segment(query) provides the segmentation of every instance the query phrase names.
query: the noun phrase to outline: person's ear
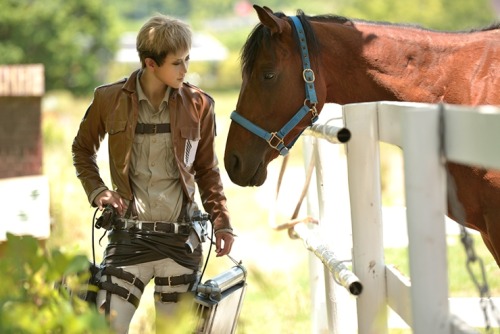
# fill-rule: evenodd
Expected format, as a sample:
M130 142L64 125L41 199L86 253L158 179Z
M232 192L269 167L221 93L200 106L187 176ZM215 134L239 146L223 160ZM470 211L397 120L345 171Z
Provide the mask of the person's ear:
M145 60L145 64L147 68L155 68L153 67L157 66L156 62L151 58L146 58Z

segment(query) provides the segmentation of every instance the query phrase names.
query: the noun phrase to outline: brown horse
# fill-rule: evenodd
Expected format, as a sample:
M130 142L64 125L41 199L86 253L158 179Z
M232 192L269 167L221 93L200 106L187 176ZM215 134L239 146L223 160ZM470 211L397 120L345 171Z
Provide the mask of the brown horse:
M281 13L274 13L266 7L254 6L260 21L249 36L242 50L242 87L227 138L224 160L226 169L232 181L241 186L260 186L266 180L268 163L280 154L285 154L302 131L309 126L324 104L329 102L343 104L384 100L475 105L484 104L500 105L500 25L469 32L437 32L418 27L352 20L336 16L307 16L299 10L297 16L288 17ZM500 267L500 172L456 164L448 162L447 167L450 176L448 184L448 215L456 221L481 232L482 238ZM303 31L296 33L297 19ZM311 98L310 89L312 85L314 90Z

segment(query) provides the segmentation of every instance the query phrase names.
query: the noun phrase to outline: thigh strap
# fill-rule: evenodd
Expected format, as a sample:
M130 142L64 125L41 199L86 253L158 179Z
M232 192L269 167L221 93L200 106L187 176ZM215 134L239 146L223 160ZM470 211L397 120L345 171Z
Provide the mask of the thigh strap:
M145 287L143 282L138 278L134 275L129 272L123 270L123 269L108 265L102 268L102 275L108 276L108 280L99 283L99 288L107 291L107 300L110 296L110 294L115 294L134 305L137 309L140 299L132 293L128 289L117 284L111 282L110 276L113 276L129 283L133 285L139 289L142 293Z
M142 292L143 292L145 287L143 282L138 278L134 275L129 272L125 271L121 268L119 268L112 266L105 266L102 270L102 275L108 275L116 277L128 282L136 287Z
M194 283L197 279L197 274L195 271L195 273L176 276L164 277L155 277L154 281L155 285L162 286L173 286L178 285L189 284Z
M183 296L194 296L193 292L172 292L168 293L162 292L154 292L154 298L156 302L169 303L169 302L173 303L177 303Z
M100 283L100 288L112 294L115 294L134 305L137 308L139 304L140 300L138 297L133 294L127 289L118 285L119 284L107 282L106 281Z

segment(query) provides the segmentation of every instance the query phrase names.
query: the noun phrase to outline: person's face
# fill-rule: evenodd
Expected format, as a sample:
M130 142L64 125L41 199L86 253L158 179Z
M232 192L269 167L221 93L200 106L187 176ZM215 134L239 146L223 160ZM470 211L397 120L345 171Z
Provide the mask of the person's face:
M166 55L164 63L160 66L157 66L154 62L153 71L154 76L160 81L166 85L171 87L175 89L179 88L182 84L185 78L185 76L188 70L190 57L189 50L184 51L180 51L176 53Z

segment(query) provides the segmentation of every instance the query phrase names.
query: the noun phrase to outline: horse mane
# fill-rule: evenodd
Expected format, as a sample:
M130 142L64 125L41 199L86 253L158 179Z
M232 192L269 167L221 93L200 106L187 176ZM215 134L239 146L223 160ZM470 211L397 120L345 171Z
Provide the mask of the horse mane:
M313 62L319 48L317 40L311 25L309 21L324 22L329 22L347 25L354 25L355 22L361 22L369 24L378 25L398 26L398 27L452 34L457 33L470 33L500 29L500 21L485 27L472 29L464 31L442 31L425 28L419 25L411 24L394 23L378 21L372 21L357 19L351 19L341 16L328 14L328 15L309 16L299 9L297 15L302 23L308 44L310 57ZM240 56L242 69L242 73L251 74L259 50L263 47L270 48L271 44L271 37L270 30L259 22L253 29L243 47ZM288 18L283 12L276 12L273 14L280 18ZM294 29L294 38L296 41L297 48L299 48L298 37Z
M424 27L418 24L406 23L398 23L383 21L374 21L359 19L353 19L352 22L357 22L375 25L393 26L397 27L415 29L425 31L442 33L447 34L458 34L480 32L493 30L500 29L500 22L496 22L484 27L475 28L463 30L455 30L451 31L441 30ZM312 19L314 20L314 16Z

